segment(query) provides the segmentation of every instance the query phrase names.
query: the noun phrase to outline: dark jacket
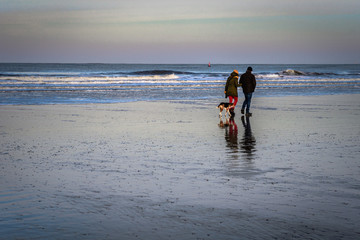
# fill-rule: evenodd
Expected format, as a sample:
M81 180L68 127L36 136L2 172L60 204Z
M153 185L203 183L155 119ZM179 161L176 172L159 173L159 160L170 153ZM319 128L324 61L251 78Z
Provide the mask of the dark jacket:
M234 72L233 71L229 77L228 78L225 87L226 96L229 96L238 97L238 93L237 88L238 87L242 85L238 83L239 76L238 73Z
M243 91L245 94L254 92L255 90L256 85L256 81L255 76L250 72L252 71L246 71L246 73L242 74L240 78L240 84L242 84Z

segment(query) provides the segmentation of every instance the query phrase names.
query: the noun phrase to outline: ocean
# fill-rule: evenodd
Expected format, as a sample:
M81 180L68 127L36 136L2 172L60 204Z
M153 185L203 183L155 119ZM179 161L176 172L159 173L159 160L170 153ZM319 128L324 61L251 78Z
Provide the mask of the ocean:
M23 63L0 63L0 105L35 104L73 104L106 103L166 100L218 100L224 97L223 91L226 80L230 73L236 68L241 74L249 65L237 64L214 64L210 67L206 64L45 64ZM360 93L360 64L346 65L341 64L320 65L252 64L257 81L257 86L254 97L266 97L300 95L324 95Z

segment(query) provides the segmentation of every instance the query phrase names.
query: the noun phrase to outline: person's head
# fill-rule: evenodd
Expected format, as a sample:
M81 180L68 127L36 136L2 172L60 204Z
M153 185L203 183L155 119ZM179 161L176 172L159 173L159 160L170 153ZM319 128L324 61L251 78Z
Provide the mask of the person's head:
M250 65L247 69L247 71L251 71L250 72L253 70L251 66Z
M238 70L235 69L233 72L237 74L239 74Z

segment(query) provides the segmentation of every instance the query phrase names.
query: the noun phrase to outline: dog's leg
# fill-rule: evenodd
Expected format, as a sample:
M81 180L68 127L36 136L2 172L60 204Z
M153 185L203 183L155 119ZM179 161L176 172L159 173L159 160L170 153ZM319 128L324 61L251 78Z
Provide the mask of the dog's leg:
M227 108L226 111L228 113L229 117L230 119L232 115L231 116L230 108Z
M219 114L219 118L223 118L222 117L223 106L221 106L219 107L220 111Z

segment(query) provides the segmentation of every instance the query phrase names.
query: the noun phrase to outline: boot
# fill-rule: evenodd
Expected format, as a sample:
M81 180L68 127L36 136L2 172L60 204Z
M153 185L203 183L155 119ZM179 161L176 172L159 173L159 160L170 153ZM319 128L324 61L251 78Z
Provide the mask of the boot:
M229 109L230 115L231 113L231 118L234 118L235 116L234 108L230 108L232 109Z

